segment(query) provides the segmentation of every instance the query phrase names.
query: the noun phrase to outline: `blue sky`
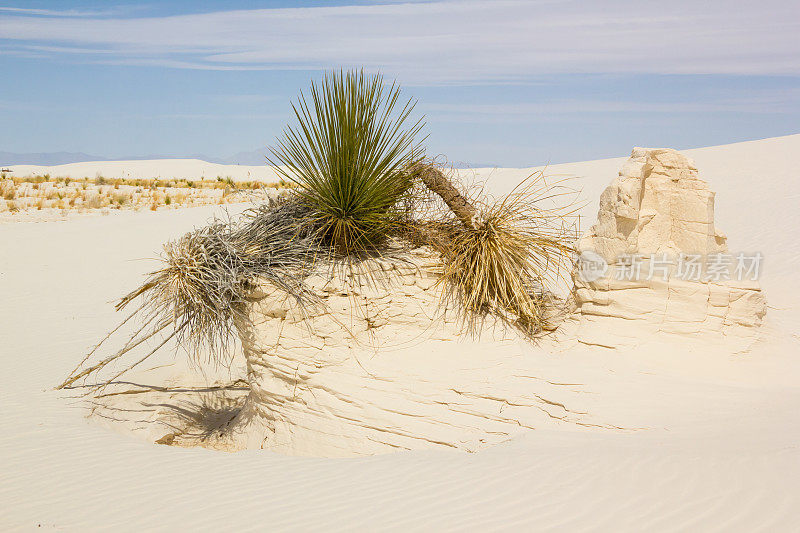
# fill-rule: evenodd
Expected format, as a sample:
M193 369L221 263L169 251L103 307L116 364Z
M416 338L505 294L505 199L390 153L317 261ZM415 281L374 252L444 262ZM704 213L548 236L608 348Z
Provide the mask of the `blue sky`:
M800 132L800 8L794 0L695 2L516 0L392 2L167 1L134 3L0 0L0 121L0 152L84 152L109 158L153 155L227 157L239 151L265 150L290 116L289 101L326 69L361 65L402 83L405 95L419 99L418 111L426 116L429 151L462 164L520 166L625 155L635 145L691 148Z

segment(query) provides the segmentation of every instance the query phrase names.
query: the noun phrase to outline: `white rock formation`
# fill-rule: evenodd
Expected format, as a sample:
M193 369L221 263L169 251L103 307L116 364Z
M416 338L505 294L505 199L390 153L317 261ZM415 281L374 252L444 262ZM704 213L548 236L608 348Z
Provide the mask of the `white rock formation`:
M515 333L495 324L487 324L480 339L465 336L455 317L440 313L435 256L420 249L399 260L380 260L367 267L373 271L376 283L358 283L350 276L317 277L309 282L318 293L325 295L326 309L310 317L271 285L263 284L251 311L255 327L241 330L248 367L248 379L252 390L242 410L213 446L229 449L262 448L294 455L351 456L430 447L448 447L473 451L531 429L556 425L600 425L578 407L586 398L579 385L542 379L541 360L545 355Z
M766 310L765 298L755 277L761 256L732 254L727 251L726 238L714 225L714 194L700 177L692 161L674 150L635 148L617 178L602 194L597 223L579 241L578 248L588 260L575 274L576 298L580 324L578 337L581 342L610 347L638 344L656 334L674 334L719 341L730 338L742 349L752 342Z

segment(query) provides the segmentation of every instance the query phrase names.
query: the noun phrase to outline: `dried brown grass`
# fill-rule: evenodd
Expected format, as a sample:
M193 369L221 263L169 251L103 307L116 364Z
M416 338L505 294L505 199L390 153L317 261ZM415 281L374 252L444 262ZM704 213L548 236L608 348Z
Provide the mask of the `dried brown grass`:
M556 303L560 285L568 280L571 271L574 251L573 244L577 237L576 192L561 182L549 184L541 171L529 177L509 194L495 201L485 196L472 201L479 213L472 228L447 218L439 225L439 237L431 243L440 253L444 265L440 283L444 292L444 300L453 304L470 330L475 333L485 317L490 314L532 336L550 327L548 316Z
M273 209L261 207L250 210L240 222L219 221L165 244L161 268L151 273L142 285L122 298L115 308L119 311L126 309L135 301L139 305L88 354L58 388L72 387L78 380L99 374L110 365L118 363L123 365L121 370L103 378L90 391L101 389L140 364L169 343L174 342L193 358L205 353L212 362L223 363L232 355L230 348L235 341L237 329L247 324L249 319L246 307L249 293L256 279L266 279L307 308L317 303L317 296L305 288L303 279L319 253L317 232L308 226L306 210L298 202L286 202ZM117 332L130 323L138 323L119 349L98 361L95 354ZM134 353L144 354L136 360Z

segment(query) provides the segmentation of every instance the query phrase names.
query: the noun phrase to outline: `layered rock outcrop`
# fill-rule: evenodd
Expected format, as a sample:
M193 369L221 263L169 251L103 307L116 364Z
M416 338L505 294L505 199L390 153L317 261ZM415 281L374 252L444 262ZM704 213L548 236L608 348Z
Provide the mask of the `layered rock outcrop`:
M576 300L580 323L578 337L581 342L610 347L638 344L656 334L684 335L716 341L729 340L743 348L753 341L766 310L766 302L757 280L761 254L749 252L732 253L727 250L726 236L714 226L714 194L699 176L693 162L675 150L635 148L619 175L601 196L598 222L579 240L578 249L583 253L575 276Z

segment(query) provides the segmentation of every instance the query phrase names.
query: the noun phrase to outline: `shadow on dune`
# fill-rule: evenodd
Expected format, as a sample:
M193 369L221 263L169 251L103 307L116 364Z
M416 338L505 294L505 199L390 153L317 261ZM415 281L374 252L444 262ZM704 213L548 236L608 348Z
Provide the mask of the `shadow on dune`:
M86 396L81 399L89 406L89 417L96 418L118 430L140 434L150 441L160 444L184 446L197 446L213 436L218 435L239 412L250 389L243 380L221 385L197 386L163 386L125 381L117 381L109 384L105 392L92 396ZM91 383L69 389L91 389Z

